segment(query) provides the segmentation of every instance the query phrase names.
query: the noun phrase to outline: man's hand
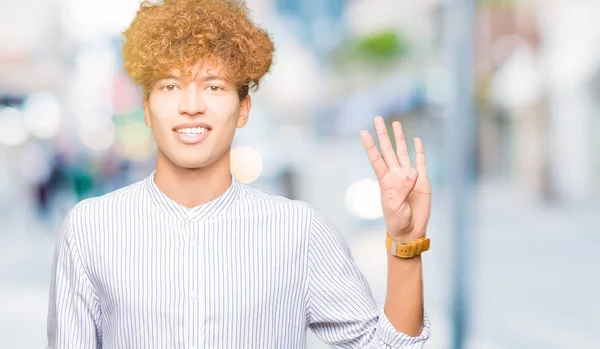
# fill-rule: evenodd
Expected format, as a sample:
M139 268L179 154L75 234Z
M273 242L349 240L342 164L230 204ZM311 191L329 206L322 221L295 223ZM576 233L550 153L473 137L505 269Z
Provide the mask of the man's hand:
M378 150L372 137L368 131L361 131L361 139L379 182L383 212L389 234L394 240L404 242L418 239L424 237L431 210L431 187L427 175L424 147L420 138L415 138L414 142L416 153L416 170L412 168L403 131L400 122L393 122L393 128L396 144L396 153L391 143L383 117L376 117L374 123L382 154Z

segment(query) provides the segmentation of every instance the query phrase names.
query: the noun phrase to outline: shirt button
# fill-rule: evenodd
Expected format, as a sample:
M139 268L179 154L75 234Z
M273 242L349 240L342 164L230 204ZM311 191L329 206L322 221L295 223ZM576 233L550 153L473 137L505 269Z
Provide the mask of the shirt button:
M189 295L190 299L195 300L196 300L197 296L197 293L195 292L190 292Z

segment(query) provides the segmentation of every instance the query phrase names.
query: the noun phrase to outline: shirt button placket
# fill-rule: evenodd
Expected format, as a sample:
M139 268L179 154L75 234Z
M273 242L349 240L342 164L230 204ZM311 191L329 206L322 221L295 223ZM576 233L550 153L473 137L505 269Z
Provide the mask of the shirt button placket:
M190 223L186 221L182 223L183 237L183 244L184 250L183 257L181 261L183 265L182 268L184 271L183 276L184 280L183 287L184 307L183 311L184 321L184 336L182 339L183 343L182 347L187 349L194 346L194 332L195 315L193 303L190 297L191 290L194 290L194 278L195 268L193 264L193 261L195 257L192 249L190 248L193 237L192 231Z

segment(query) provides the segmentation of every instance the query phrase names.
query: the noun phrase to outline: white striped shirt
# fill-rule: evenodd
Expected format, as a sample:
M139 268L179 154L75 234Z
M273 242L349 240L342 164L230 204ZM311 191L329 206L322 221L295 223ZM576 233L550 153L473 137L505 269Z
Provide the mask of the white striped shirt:
M99 197L83 200L69 211L57 240L51 281L48 321L48 348L58 349L205 348L305 348L306 331L309 327L325 342L336 348L422 348L430 333L430 323L426 314L420 337L412 337L396 331L383 311L383 304L376 305L366 279L353 262L348 246L339 231L316 209L308 203L270 194L239 182L232 174L232 186L215 200L190 209L183 207L169 198L155 185L153 171L146 179Z

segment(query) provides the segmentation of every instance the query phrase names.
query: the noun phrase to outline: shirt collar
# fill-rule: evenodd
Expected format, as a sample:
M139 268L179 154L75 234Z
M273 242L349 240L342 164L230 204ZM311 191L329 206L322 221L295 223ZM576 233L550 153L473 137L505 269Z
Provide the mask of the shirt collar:
M208 217L217 215L222 212L226 211L235 201L239 194L241 188L241 184L237 179L233 173L230 173L231 177L231 186L220 196L213 200L192 208L187 208L179 204L170 198L160 190L154 181L155 169L144 181L149 194L152 200L159 209L176 218L186 221L199 220Z

